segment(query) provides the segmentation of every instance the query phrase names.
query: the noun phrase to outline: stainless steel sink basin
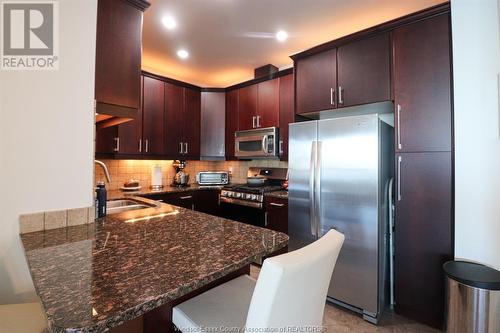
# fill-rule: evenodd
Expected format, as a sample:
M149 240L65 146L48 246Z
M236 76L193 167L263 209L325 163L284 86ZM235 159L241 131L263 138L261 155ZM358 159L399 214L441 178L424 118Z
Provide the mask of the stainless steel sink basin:
M132 200L124 199L120 199L122 200L113 200L107 201L107 214L116 214L121 213L127 211L143 209L147 208L151 208L152 206L139 202Z

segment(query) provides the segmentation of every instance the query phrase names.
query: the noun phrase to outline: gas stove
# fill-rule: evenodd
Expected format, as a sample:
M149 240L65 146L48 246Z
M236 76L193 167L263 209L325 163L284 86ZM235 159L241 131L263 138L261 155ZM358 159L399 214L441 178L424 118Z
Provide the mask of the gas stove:
M281 190L281 181L285 180L287 171L286 169L272 168L250 168L247 175L266 175L268 182L266 185L258 186L250 186L247 184L227 185L222 188L220 196L220 202L225 203L250 207L260 209L264 209L264 194L269 192Z

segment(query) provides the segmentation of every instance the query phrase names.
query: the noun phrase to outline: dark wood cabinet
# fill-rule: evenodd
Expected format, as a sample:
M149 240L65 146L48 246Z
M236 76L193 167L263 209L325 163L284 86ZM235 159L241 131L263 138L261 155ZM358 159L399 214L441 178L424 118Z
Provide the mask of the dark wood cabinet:
M288 200L286 199L270 197L266 197L265 202L265 212L266 216L265 221L265 226L270 229L288 234Z
M277 78L275 79L269 80L258 83L258 97L256 127L260 127L264 128L269 127L279 127L279 101L280 103L279 94L279 79Z
M220 191L215 189L202 189L204 190L199 190L195 192L194 210L216 216L220 215L219 197Z
M219 213L219 195L220 191L216 189L202 189L193 191L191 190L170 193L150 194L144 195L144 197L176 206L194 210L217 216Z
M443 326L444 306L444 277L442 269L443 262L453 259L453 217L452 174L452 152L430 152L428 153L404 153L396 155L396 185L395 238L395 282L396 312L406 316L439 328Z
M251 85L239 89L239 96L238 119L239 124L238 129L241 130L246 130L256 128L257 114L257 96L258 90L257 85Z
M171 157L180 156L184 150L182 134L183 130L184 106L184 89L183 87L166 82L165 85L165 154Z
M98 0L96 52L95 95L98 111L101 104L109 105L113 108L124 108L133 109L134 114L140 107L140 89L142 38L142 25L143 11L150 5L146 1L138 0Z
M339 47L337 51L338 74L337 95L337 107L344 107L391 100L390 71L390 38L389 33L384 33L372 37L359 40Z
M143 117L142 126L143 124L142 138L140 145L142 154L147 155L163 155L165 150L164 125L165 121L164 112L164 100L165 96L164 89L164 82L144 75L143 82ZM136 149L138 146L136 142Z
M200 134L201 112L201 91L188 88L184 88L184 104L183 127L184 158L195 159L199 159L200 155Z
M451 72L450 19L449 14L431 18L401 27L394 31L394 87L396 127L396 150L401 152L436 151L448 151L452 150Z
M337 49L333 49L304 58L295 62L296 84L296 113L300 114L330 109L335 107L335 98L337 83Z
M114 154L118 152L119 147L118 130L118 126L112 126L114 127L109 127L98 129L96 129L95 151L97 155L98 154L105 155L106 157Z
M294 122L294 95L293 74L290 74L279 78L279 131L280 135L279 148L280 160L288 160L288 144L289 128L289 124Z
M235 159L235 139L234 134L238 129L238 112L239 90L235 89L226 92L225 126L225 155L227 159Z

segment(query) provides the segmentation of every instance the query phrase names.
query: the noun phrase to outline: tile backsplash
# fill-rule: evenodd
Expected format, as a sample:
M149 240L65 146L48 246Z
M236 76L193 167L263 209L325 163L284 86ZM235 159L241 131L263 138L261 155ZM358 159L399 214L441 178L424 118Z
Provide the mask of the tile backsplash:
M108 167L112 180L111 184L106 184L106 187L111 190L116 190L123 186L125 182L131 179L138 180L143 188L148 188L151 184L151 175L153 167L158 165L161 166L163 175L162 180L164 186L171 184L176 171L172 166L173 160L102 160ZM190 176L189 183L195 183L195 177L198 172L205 171L231 171L230 179L232 183L245 183L248 169L250 167L288 167L288 163L276 160L253 160L251 161L187 161L187 165L185 170ZM103 170L100 166L95 165L95 182L106 179Z

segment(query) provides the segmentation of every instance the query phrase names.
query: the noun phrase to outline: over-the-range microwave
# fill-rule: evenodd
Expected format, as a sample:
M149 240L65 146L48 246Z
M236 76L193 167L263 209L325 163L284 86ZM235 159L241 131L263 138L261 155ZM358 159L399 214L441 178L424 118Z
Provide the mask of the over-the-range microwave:
M278 155L279 130L275 127L270 127L266 128L262 128L235 132L235 156L239 158L268 158L277 157Z

